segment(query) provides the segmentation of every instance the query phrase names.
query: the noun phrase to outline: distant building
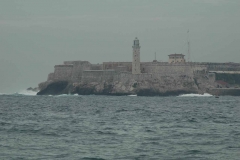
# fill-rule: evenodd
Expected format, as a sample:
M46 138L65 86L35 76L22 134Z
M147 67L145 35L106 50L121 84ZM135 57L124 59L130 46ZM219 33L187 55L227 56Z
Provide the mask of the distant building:
M186 55L180 54L175 54L177 53L168 55L169 57L169 61L170 65L172 63L185 63L186 62L184 56Z

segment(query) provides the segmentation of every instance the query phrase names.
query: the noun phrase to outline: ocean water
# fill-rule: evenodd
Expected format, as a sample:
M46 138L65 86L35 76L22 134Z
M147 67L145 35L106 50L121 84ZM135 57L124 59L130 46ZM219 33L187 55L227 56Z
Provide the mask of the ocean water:
M66 95L58 96L35 96L31 93L30 95L14 94L10 95L0 94L0 160L47 160L115 160L119 159L124 160L211 160L240 160L240 97L233 97L229 96L217 98L213 96L205 94L204 96L191 94L175 97L149 97L127 96L70 96Z

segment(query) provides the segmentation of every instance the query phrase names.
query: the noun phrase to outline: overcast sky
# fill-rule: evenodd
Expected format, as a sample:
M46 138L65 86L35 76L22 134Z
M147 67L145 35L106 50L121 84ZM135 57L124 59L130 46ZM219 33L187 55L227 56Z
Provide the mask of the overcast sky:
M189 34L191 47L191 53L192 61L225 62L240 62L240 0L0 0L0 93L12 92L16 92L31 86L34 87L47 79L47 74L54 71L54 65L63 63L63 61L72 60L86 60L92 63L99 63L111 61L131 61L132 55L132 44L135 37L139 37L141 48L141 61L147 62L154 60L154 52L157 52L157 60L162 61L167 61L168 54L177 53L187 54L187 31L190 30Z

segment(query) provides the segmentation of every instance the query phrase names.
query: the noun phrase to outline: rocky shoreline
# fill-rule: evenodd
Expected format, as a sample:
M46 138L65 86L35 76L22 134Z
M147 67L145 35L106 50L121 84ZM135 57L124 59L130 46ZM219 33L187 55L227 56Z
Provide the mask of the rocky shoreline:
M161 88L163 89L158 89L150 87L148 88L143 88L143 87L139 85L134 87L134 85L128 89L127 88L129 86L121 86L120 89L118 85L117 85L106 83L87 83L89 84L83 83L75 85L66 81L58 81L54 82L46 83L44 87L36 94L39 95L55 95L68 94L89 95L106 95L119 96L128 95L149 96L175 96L183 94L195 93L199 93L196 88L188 89L190 88L174 89L168 90ZM122 90L122 88L125 88L125 90Z
M181 85L175 88L169 86L165 86L161 88L157 87L154 87L154 85L150 85L147 87L142 84L130 83L131 86L125 84L120 86L118 83L106 83L108 82L100 83L81 83L75 84L77 83L71 83L67 81L54 81L50 82L44 82L40 84L41 88L37 95L56 95L67 94L90 95L100 95L123 96L127 95L148 96L176 96L184 94L199 94L208 93L212 95L225 96L227 95L232 96L240 96L240 89L234 88L212 88L214 87L208 88L204 88L198 83L194 84L189 82L187 86L185 81L184 83L185 87Z

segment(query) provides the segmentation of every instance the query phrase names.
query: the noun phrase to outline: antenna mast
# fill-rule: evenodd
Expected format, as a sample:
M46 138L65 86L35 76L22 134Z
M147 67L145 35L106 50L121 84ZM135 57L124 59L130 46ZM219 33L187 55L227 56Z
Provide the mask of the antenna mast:
M155 53L155 62L156 60L156 51Z

